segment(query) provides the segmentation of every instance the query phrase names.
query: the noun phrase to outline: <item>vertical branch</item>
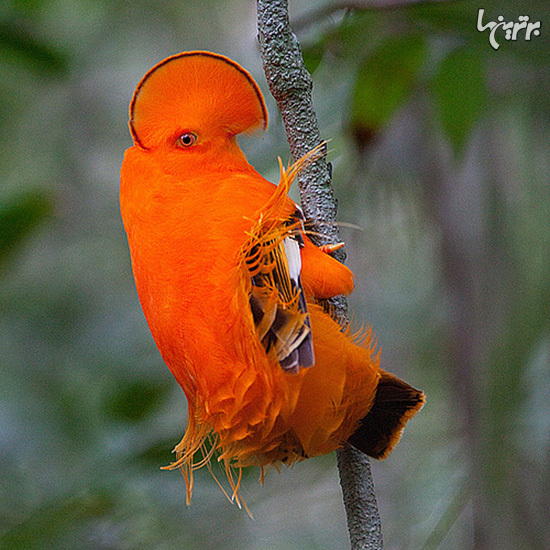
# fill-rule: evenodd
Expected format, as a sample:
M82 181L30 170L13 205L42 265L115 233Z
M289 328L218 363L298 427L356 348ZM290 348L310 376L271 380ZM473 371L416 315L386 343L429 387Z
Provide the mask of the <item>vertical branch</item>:
M292 155L297 160L322 141L312 100L312 79L305 67L298 40L290 28L287 0L257 0L258 28L259 40L264 68L269 87L281 113ZM352 550L377 550L382 548L381 524L369 462L366 456L347 444L337 452L341 483ZM337 202L332 191L330 166L323 158L315 162L300 174L298 180L302 205L309 227L320 237L314 238L318 244L339 242L336 220ZM344 325L347 321L347 302L343 296L330 300L335 315ZM345 259L344 253L339 251L340 255L334 254L341 262Z
M257 0L259 39L264 68L270 90L277 103L282 116L292 156L297 160L322 141L312 100L312 79L304 64L300 47L297 39L290 29L287 0ZM303 208L307 219L314 220L320 233L324 235L323 242L338 242L338 230L334 224L337 206L332 191L330 168L323 157L301 173L298 180Z
M340 483L342 488L344 504L346 509L348 528L352 550L377 550L382 549L383 545L382 541L381 522L376 499L370 464L367 456L347 443L343 448L337 451L338 466L340 474Z

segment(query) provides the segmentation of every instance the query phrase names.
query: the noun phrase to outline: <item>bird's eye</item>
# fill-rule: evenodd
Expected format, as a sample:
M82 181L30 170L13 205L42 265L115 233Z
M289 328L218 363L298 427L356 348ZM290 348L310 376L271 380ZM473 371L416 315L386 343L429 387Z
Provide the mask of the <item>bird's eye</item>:
M187 132L179 136L177 140L178 145L186 148L190 147L195 144L197 140L197 136L193 133Z

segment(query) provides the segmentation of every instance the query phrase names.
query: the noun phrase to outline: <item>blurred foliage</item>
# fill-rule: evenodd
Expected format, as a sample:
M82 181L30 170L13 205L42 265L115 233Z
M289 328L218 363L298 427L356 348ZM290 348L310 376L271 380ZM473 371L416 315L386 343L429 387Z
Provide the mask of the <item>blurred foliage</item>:
M44 193L29 191L21 196L17 196L11 200L7 200L0 205L0 265L7 260L11 253L24 243L25 238L47 217L51 210L51 201Z
M169 389L168 385L162 385L148 381L136 380L129 382L118 388L109 397L106 403L106 414L110 418L124 422L134 422L142 420L155 413L166 396Z
M333 2L291 2L291 15L315 83L314 97L323 134L330 139L334 181L342 221L360 225L364 231L341 227L358 287L351 300L358 324L364 319L375 327L387 368L427 391L429 404L407 429L398 449L386 462L373 464L387 548L509 549L550 547L547 511L550 507L550 382L550 309L549 22L543 0L431 3L384 10L332 10ZM185 427L185 401L157 353L139 308L118 210L118 172L124 149L130 145L126 110L135 85L152 64L177 51L203 48L221 52L244 64L266 91L255 35L255 5L251 0L168 1L163 3L75 0L13 0L0 6L0 126L5 150L0 161L0 466L0 548L155 548L344 549L348 543L334 456L309 460L288 471L268 472L263 487L256 482L257 470L248 470L243 492L256 520L229 504L207 471L198 471L192 507L185 508L184 485L178 473L161 471ZM264 139L243 137L242 143L252 163L269 178L277 179L276 157L289 158L283 128L271 98L266 97L272 124ZM482 7L487 21L502 15L510 22L525 14L542 22L541 36L502 42L498 52L490 48L487 32L476 31L477 11Z
M443 128L455 149L462 150L466 144L473 128L484 109L486 97L485 78L482 58L473 51L467 48L454 51L441 62L433 81L434 92Z
M389 122L397 110L409 96L418 72L424 60L426 53L424 37L417 35L405 35L397 37L393 36L389 37L376 48L362 63L355 78L350 115L352 129L358 143L368 142L368 137L376 134L385 124Z
M0 22L0 54L2 59L17 68L24 67L36 73L58 77L67 71L68 65L68 61L65 55L48 44L35 39L29 30L16 24L8 22Z

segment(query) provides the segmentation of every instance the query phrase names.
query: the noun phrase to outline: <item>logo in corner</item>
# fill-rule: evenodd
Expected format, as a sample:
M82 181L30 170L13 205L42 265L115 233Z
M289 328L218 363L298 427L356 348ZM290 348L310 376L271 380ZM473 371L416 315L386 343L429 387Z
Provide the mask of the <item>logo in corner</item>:
M508 41L516 41L520 38L530 41L532 36L540 36L541 21L530 22L530 17L526 15L519 16L517 22L512 21L508 22L504 22L504 18L501 14L497 18L497 22L493 21L489 21L483 24L484 9L478 9L477 29L480 33L489 30L489 40L490 44L495 50L499 49L500 45L497 40L496 31L500 29L504 32L504 39Z

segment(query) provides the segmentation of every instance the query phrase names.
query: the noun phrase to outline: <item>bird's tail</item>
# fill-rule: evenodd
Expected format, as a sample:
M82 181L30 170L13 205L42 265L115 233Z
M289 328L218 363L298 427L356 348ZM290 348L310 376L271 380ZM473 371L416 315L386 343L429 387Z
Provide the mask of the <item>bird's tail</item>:
M373 405L368 414L361 420L358 429L347 439L352 445L369 456L378 459L383 459L387 457L399 440L406 424L422 407L425 402L425 396L423 392L414 388L405 382L385 371L381 371L381 377L377 389Z

